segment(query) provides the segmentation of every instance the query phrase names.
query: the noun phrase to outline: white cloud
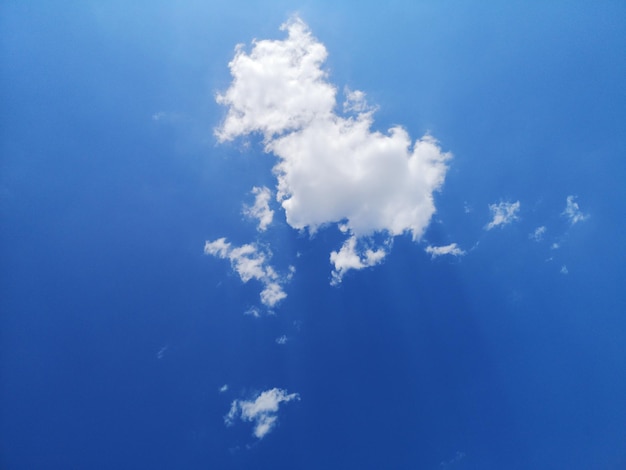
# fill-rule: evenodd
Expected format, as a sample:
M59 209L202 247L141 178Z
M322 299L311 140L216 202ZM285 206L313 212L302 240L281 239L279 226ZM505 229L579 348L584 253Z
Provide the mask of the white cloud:
M244 214L247 216L258 220L258 231L265 231L272 222L274 214L274 211L269 207L269 203L271 196L271 192L269 188L265 187L254 187L252 192L255 196L255 201L253 205L244 207Z
M566 265L563 265L560 270L560 273L563 274L567 274L569 273L568 269Z
M373 266L381 262L387 254L383 248L379 248L375 250L368 248L357 250L357 240L356 236L350 236L344 243L339 252L333 251L330 255L330 260L334 267L331 283L333 285L338 285L346 272L352 269L362 269L366 267Z
M322 67L327 56L326 47L314 38L304 22L295 17L281 27L289 34L285 40L256 40L248 54L240 45L229 65L233 80L227 91L217 96L217 102L228 107L227 115L215 134L221 142L252 133L260 133L264 139L265 150L279 158L273 170L277 177L277 198L285 212L287 222L292 228L313 232L325 225L336 223L343 226L348 239L342 248L330 257L334 265L333 282L338 282L348 269L360 269L380 262L386 251L379 249L359 251L352 239L364 240L377 232L394 236L409 232L416 241L421 237L435 211L433 192L442 187L450 154L443 152L435 139L427 135L414 142L402 127L394 126L386 133L371 130L374 110L367 105L363 91L346 90L345 112L354 113L347 117L335 114L337 89L327 80L327 74Z
M288 394L284 389L273 388L273 389L265 391L258 395L252 400L234 400L231 404L230 410L224 418L226 424L230 426L234 424L235 420L238 418L244 421L254 422L253 434L260 440L275 427L277 420L277 415L279 404L301 399L297 393Z
M286 335L279 336L281 337L276 338L276 343L280 345L283 345L287 343L288 339Z
M443 470L449 467L455 467L465 458L466 454L463 452L457 451L455 457L447 461L444 461L440 462L440 466Z
M223 386L219 388L219 392L221 393L225 393L229 388L228 384L224 384Z
M545 226L541 226L537 228L530 234L529 233L529 238L537 242L541 241L546 231L547 230Z
M287 297L280 283L276 281L272 281L266 283L264 288L260 294L261 302L268 307L272 307L282 300Z
M456 243L453 243L445 246L430 246L426 247L425 251L430 254L432 258L444 255L461 256L467 253L459 247Z
M369 111L374 111L374 109L370 108L367 103L364 92L359 90L352 90L346 87L344 91L346 98L343 104L343 109L344 113L357 113L357 114Z
M244 315L248 315L254 317L254 318L258 318L261 316L261 312L260 311L257 307L253 306L244 312Z
M184 118L184 116L178 113L173 112L157 111L159 112L153 113L151 117L153 121L157 122L174 123Z
M216 133L220 141L231 140L238 136L254 132L262 132L267 140L275 135L304 127L318 115L331 113L335 103L335 88L325 81L326 73L320 67L327 57L326 48L313 38L304 22L296 18L281 26L281 30L288 30L288 38L284 40L268 40L254 41L254 46L249 55L245 53L241 44L236 47L235 56L228 66L234 79L229 89L223 94L217 94L217 103L230 107L226 118Z
M166 345L159 349L159 350L157 353L157 357L158 359L162 359L164 357L165 353L167 350L169 346L170 345Z
M501 202L497 204L490 204L489 207L493 217L492 221L485 226L485 230L490 230L497 226L504 226L518 219L517 214L520 208L520 201L513 202Z
M579 222L586 220L588 218L588 214L583 214L579 207L578 203L575 201L576 197L572 195L567 196L566 203L566 207L562 215L567 217L572 225Z
M229 259L232 267L238 274L243 282L245 283L252 279L260 281L264 287L260 295L261 302L268 307L274 307L276 304L287 296L282 287L282 283L286 281L279 276L273 268L267 264L267 258L271 255L267 252L263 252L256 244L248 244L237 247L233 247L227 242L225 238L221 238L212 242L206 241L204 251L205 254L209 254L224 259Z

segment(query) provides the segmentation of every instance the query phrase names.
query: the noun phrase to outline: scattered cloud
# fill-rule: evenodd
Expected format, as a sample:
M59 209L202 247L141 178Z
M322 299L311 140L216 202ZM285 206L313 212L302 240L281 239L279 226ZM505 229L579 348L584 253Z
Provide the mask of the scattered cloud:
M519 212L520 206L520 201L513 202L501 202L497 204L490 204L489 208L492 214L492 220L485 226L485 230L492 230L494 227L507 225L518 219L517 213Z
M258 224L257 229L262 232L266 230L268 226L272 223L274 212L269 206L269 202L271 197L271 192L269 188L265 187L254 187L251 193L255 195L255 201L253 205L244 207L244 214L249 217L258 220Z
M184 118L180 113L172 112L159 111L152 114L151 119L155 122L175 123L175 122L179 121Z
M248 53L239 44L229 65L233 80L227 91L217 95L217 102L229 108L225 118L216 131L217 139L222 142L253 133L262 134L265 151L274 154L278 160L274 168L277 179L277 198L285 212L287 223L293 228L311 233L328 224L341 224L347 239L340 250L332 253L331 258L334 268L331 282L338 283L349 269L359 269L379 263L387 252L383 248L371 248L373 234L381 233L391 237L409 232L415 241L421 237L435 211L433 192L441 189L447 170L446 161L452 156L442 151L435 139L427 135L413 142L404 128L395 125L385 133L372 130L374 109L367 105L364 92L345 89L344 115L335 114L337 88L328 81L327 72L322 68L327 56L326 47L316 39L303 21L295 17L280 28L287 31L287 38L282 40L257 40Z
M529 233L529 238L537 242L542 241L543 237L547 230L545 226L541 226L537 228L530 234Z
M275 427L277 420L277 414L280 404L301 399L297 393L288 394L284 389L274 388L261 393L251 400L234 400L228 413L224 418L226 425L233 425L237 419L254 423L253 433L256 438L261 439Z
M161 347L157 353L157 357L158 359L162 359L164 357L165 353L169 347L169 345L164 345L166 346Z
M344 91L345 99L343 105L343 109L344 113L358 113L371 112L375 110L368 106L365 96L366 96L364 92L359 90L352 90L346 87Z
M228 384L225 384L219 388L219 392L222 393L224 393L229 390L229 388Z
M569 273L568 269L566 265L563 265L560 270L560 273L563 274L567 274Z
M261 302L268 307L273 307L287 296L283 289L282 285L287 279L281 278L271 266L267 264L267 260L271 255L268 251L263 251L255 244L246 244L239 247L232 247L224 237L211 242L207 241L203 252L224 259L229 259L232 267L238 274L243 282L245 283L252 279L260 281L263 285L263 289L260 294Z
M330 260L334 267L332 274L331 284L336 285L340 284L345 273L352 269L361 269L378 264L383 260L387 253L382 247L375 250L369 248L357 250L357 237L353 235L345 241L339 252L333 251L330 255Z
M467 455L463 452L457 451L455 456L451 459L447 461L444 461L440 462L440 467L446 469L450 467L456 467L466 456Z
M444 246L430 246L426 247L425 251L431 255L431 258L433 258L444 255L459 256L465 255L467 253L459 247L456 243L454 243Z
M575 202L576 197L572 195L568 195L566 199L566 207L562 215L568 218L568 219L572 225L585 220L588 218L588 214L583 214L577 202Z
M280 345L283 345L287 343L288 339L286 335L279 336L281 337L276 338L276 343Z
M262 315L258 307L253 306L249 308L244 312L244 315L248 315L254 317L254 318L258 318Z

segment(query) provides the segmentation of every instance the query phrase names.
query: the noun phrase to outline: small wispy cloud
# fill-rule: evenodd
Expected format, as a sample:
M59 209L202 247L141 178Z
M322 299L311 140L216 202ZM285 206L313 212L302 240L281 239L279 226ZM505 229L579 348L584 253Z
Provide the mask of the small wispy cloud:
M435 258L439 256L447 255L456 256L462 256L467 253L459 247L456 242L445 246L427 246L425 250L427 253L431 255L431 258Z
M254 306L252 306L245 311L244 314L245 315L251 316L255 318L260 318L261 314L261 312L258 307Z
M165 355L165 353L169 347L169 345L166 345L159 349L159 350L157 353L157 357L158 359L162 359Z
M546 233L547 229L545 226L541 226L537 228L530 234L529 233L529 238L534 241L538 242L542 240L543 240L544 234Z
M154 122L169 123L174 123L184 118L180 113L172 112L159 111L152 114L151 118Z
M567 217L572 225L585 220L588 218L588 214L584 214L580 209L579 204L575 201L576 197L572 195L568 195L566 199L566 207L562 214L563 216Z
M340 250L331 252L330 256L330 260L334 267L332 272L331 285L336 285L340 284L345 273L351 270L358 270L378 264L383 260L387 253L382 247L375 250L369 248L362 250L357 250L357 236L352 236L346 240Z
M269 202L271 198L271 192L269 188L262 186L264 187L253 187L252 192L255 196L255 203L251 206L244 206L244 214L250 218L257 219L258 223L257 229L262 232L266 230L273 220L274 212L269 206Z
M346 87L344 91L346 98L343 104L343 109L344 113L357 113L355 114L363 113L368 111L372 112L375 110L369 106L368 106L365 93L359 90L352 90Z
M237 419L254 423L253 435L259 439L261 439L271 431L275 426L277 422L277 414L281 403L287 403L291 401L300 399L299 394L295 393L288 394L286 390L274 388L263 392L258 395L251 400L234 400L231 404L230 410L224 418L225 424L229 426L233 425Z
M560 270L560 273L565 275L569 273L569 271L566 265L563 265Z
M222 393L224 393L229 390L229 388L228 384L225 384L219 388L219 392Z
M280 345L283 345L287 343L288 339L286 335L279 336L281 337L276 338L276 343Z
M447 468L457 467L457 463L458 465L466 456L467 455L463 452L457 451L455 456L451 459L447 461L442 461L439 466L443 469L449 469Z
M268 251L264 251L255 244L246 244L239 247L234 247L223 238L211 242L207 241L205 244L204 253L224 259L229 259L233 270L238 273L241 280L245 283L252 279L260 281L263 285L263 289L260 294L261 302L268 307L273 307L288 296L283 289L282 285L287 279L279 276L273 267L268 264L267 260L271 255Z
M520 207L520 201L514 202L501 202L497 204L490 204L489 209L492 214L492 220L485 226L485 230L490 230L498 226L505 226L518 219L518 214Z

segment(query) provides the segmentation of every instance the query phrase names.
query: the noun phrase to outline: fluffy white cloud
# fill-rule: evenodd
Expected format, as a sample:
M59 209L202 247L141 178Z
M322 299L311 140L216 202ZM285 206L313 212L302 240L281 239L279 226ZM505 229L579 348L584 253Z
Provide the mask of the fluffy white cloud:
M216 131L217 140L226 141L251 133L260 133L264 139L265 150L279 158L273 170L277 177L277 198L285 212L287 223L294 228L314 232L323 225L341 223L349 238L339 252L332 252L331 261L334 265L333 282L338 283L347 270L364 268L380 262L386 252L380 249L360 251L353 238L366 240L377 231L394 236L409 232L415 241L421 237L435 211L433 192L442 187L450 154L443 152L435 139L427 135L414 142L402 127L396 126L383 133L371 130L374 110L367 105L364 92L345 90L344 116L336 114L336 88L327 81L327 73L321 68L327 56L325 46L315 39L304 22L296 17L281 27L288 32L285 40L257 40L248 54L240 45L229 65L233 80L228 90L217 96L217 102L228 107L228 112L222 124Z
M274 214L274 211L269 207L269 203L271 196L271 192L269 188L265 187L254 187L251 193L255 195L255 201L253 205L244 207L244 214L247 216L258 220L258 231L265 231L272 222Z
M583 214L577 202L575 202L576 197L572 195L567 196L566 203L566 207L562 215L568 218L572 225L579 222L586 220L589 216L587 214Z
M264 287L260 295L261 302L268 307L273 307L281 300L287 296L282 287L282 283L286 281L279 276L273 268L266 263L270 253L262 251L256 244L246 244L239 247L233 247L227 242L225 238L220 238L212 242L206 241L204 250L205 254L216 256L223 259L229 259L232 267L238 274L244 283L252 279L260 281Z
M520 201L513 202L501 202L497 204L490 204L489 208L492 214L492 220L485 226L485 230L490 230L497 226L504 226L518 219L517 214L520 208Z
M277 422L277 414L280 404L301 399L297 393L288 394L284 389L273 388L258 395L252 400L234 400L231 404L230 410L224 418L226 425L233 425L235 421L238 418L244 421L254 422L254 428L253 433L258 439L262 439L265 435L271 431Z
M467 253L459 247L456 243L453 243L445 246L430 246L426 247L425 251L430 254L432 258L444 255L461 256Z
M546 231L547 230L545 226L541 226L537 228L529 235L530 239L538 242L542 240L544 235Z
M341 248L338 252L334 251L330 253L330 260L334 267L332 274L331 285L338 285L346 272L352 269L362 269L366 267L373 266L381 262L387 254L383 248L379 248L375 250L368 248L357 250L357 240L356 236L352 236L346 240Z
M326 73L320 68L328 55L324 46L313 38L304 22L296 18L281 26L281 30L288 30L288 38L284 40L268 40L254 41L254 46L250 54L245 54L243 45L237 45L235 56L228 66L234 79L229 89L223 94L217 94L217 102L230 108L226 118L216 133L220 141L231 140L235 137L253 132L260 132L268 139L283 132L304 127L318 115L330 114L335 104L335 88L325 81Z

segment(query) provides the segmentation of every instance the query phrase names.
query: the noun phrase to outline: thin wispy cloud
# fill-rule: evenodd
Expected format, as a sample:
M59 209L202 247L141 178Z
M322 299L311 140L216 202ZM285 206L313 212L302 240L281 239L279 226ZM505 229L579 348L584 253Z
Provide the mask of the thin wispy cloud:
M457 467L466 456L467 455L463 452L457 451L455 456L451 459L447 461L444 461L440 462L440 466L442 469L446 469L450 468Z
M271 190L266 187L253 187L252 192L255 196L255 203L251 206L244 206L244 214L250 218L258 220L258 224L257 229L262 232L266 230L273 220L274 212L269 206L269 202L271 198Z
M275 426L277 422L277 413L281 404L300 399L299 394L295 393L288 394L286 390L274 388L263 392L258 395L251 400L234 400L231 404L230 410L224 418L225 424L229 426L233 425L237 419L254 423L253 435L259 439L261 439L271 431Z
M372 112L376 109L372 107L367 103L365 92L358 90L352 90L347 87L344 90L345 100L343 104L343 109L344 113L357 113Z
M232 268L239 276L241 280L245 283L253 279L259 281L263 285L263 289L260 294L260 299L262 303L268 307L273 307L279 302L287 296L283 289L282 285L288 278L279 276L272 266L268 265L268 259L271 255L267 250L263 250L255 244L246 244L238 247L234 247L223 237L212 242L206 241L204 250L205 254L216 256L216 257L230 260Z
M169 345L166 345L159 349L159 350L157 353L157 357L158 359L162 359L165 355L166 352L169 347Z
M431 258L435 258L439 256L447 255L454 256L462 256L467 253L459 247L456 242L445 246L427 246L425 250L427 253L431 255Z
M254 306L249 308L244 312L244 315L248 315L253 317L256 318L260 318L261 314L260 309Z
M547 229L545 226L540 226L535 229L529 236L530 239L537 242L542 241Z
M566 207L562 215L568 218L568 219L572 225L585 220L588 218L588 214L584 214L580 209L579 204L575 201L576 197L572 195L568 195L566 199Z
M514 202L501 202L497 204L490 204L489 209L492 215L492 220L485 226L485 230L490 230L498 226L503 227L518 219L518 214L520 207L520 201Z
M295 229L313 232L328 224L341 224L348 238L341 248L331 254L332 283L339 283L346 272L352 269L361 269L378 263L384 258L385 248L372 246L371 235L382 233L391 237L409 232L415 241L421 237L435 211L433 192L441 189L447 169L446 161L452 156L442 151L436 140L428 134L414 142L403 127L394 126L385 133L372 130L374 109L368 105L363 91L345 89L344 115L337 115L337 87L330 83L323 67L327 54L326 47L314 37L305 23L296 16L280 28L287 31L287 38L282 40L256 40L248 53L240 44L229 66L233 80L226 92L217 95L217 101L228 109L225 119L216 130L218 141L223 142L253 133L263 136L264 150L276 156L277 198L285 213L287 223Z

